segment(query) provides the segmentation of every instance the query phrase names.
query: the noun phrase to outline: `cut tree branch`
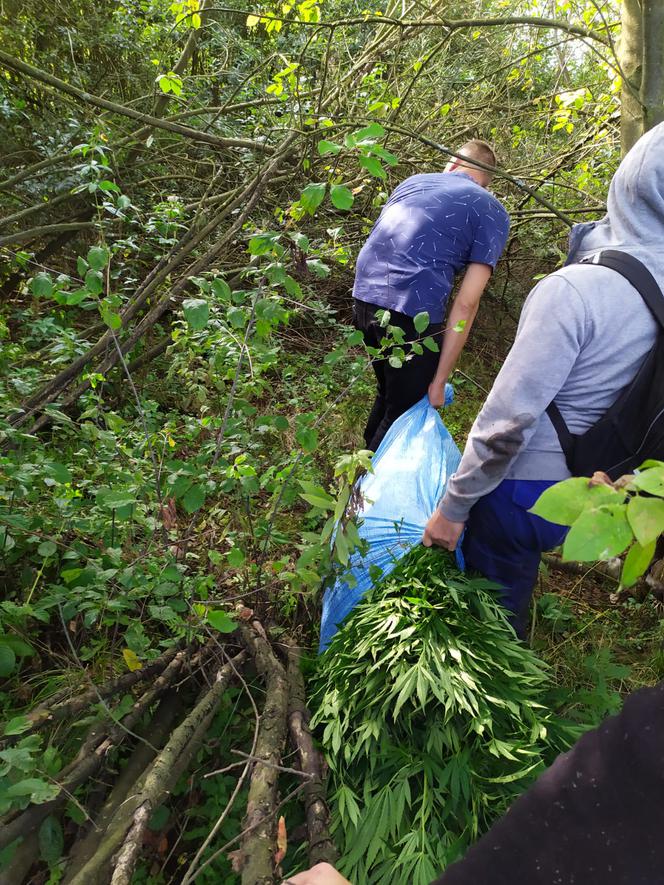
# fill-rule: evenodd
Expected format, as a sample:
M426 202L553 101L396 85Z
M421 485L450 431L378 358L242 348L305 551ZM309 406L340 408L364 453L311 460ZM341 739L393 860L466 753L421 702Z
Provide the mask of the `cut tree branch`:
M0 50L0 65L15 72L29 77L75 98L84 103L139 121L141 124L175 133L195 141L207 143L217 148L239 147L269 153L273 153L273 148L261 142L242 138L226 138L217 136L134 110L128 107L84 91L34 66L20 60Z

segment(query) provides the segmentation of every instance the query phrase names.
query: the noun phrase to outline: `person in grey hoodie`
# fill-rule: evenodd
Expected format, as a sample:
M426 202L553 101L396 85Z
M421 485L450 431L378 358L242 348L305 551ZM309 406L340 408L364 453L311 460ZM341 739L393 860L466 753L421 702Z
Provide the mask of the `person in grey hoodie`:
M658 325L636 289L616 271L590 263L580 264L607 249L619 249L641 260L664 288L664 122L643 136L623 159L611 182L605 219L576 226L571 231L568 264L540 281L526 299L513 345L472 428L458 469L450 480L445 495L425 528L423 543L454 550L464 532L462 546L467 565L503 587L502 601L512 613L517 634L525 636L529 606L542 552L561 543L567 529L545 521L528 512L545 488L570 475L556 432L545 410L554 401L573 435L583 433L599 420L633 378L656 339Z

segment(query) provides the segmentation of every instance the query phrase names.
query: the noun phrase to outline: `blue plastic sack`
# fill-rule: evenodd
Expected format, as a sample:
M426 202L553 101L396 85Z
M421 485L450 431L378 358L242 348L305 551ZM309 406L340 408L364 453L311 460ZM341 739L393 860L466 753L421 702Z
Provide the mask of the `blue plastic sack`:
M459 465L461 455L439 415L426 396L393 423L373 458L373 472L362 477L359 482L361 508L357 515L360 537L370 542L369 551L363 555L357 550L351 557L347 571L355 579L354 587L341 577L324 592L319 651L324 651L342 622L373 584L370 571L375 575L374 565L381 569L381 580L390 573L402 557L421 541L425 526L444 493L449 479ZM445 394L445 405L449 405L453 397L452 386L447 384ZM457 562L463 570L460 545L457 549Z

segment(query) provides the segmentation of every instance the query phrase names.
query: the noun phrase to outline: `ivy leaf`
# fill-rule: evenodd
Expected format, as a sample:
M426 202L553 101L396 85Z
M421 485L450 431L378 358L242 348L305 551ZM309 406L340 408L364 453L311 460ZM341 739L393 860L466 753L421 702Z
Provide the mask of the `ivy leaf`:
M51 297L53 290L53 282L50 274L44 272L40 272L31 280L31 290L36 297L45 298Z
M87 258L87 262L92 269L99 271L103 269L107 266L111 254L107 248L96 246L92 246L89 251Z
M380 161L374 157L368 156L362 156L360 159L360 165L368 171L373 176L385 180L387 175Z
M439 352L439 347L437 343L433 337L427 336L422 342L423 346L429 350L433 352Z
M185 319L191 329L197 331L204 329L208 323L209 317L209 305L207 301L203 299L186 299L183 303L183 310Z
M351 208L354 201L354 197L350 189L343 185L334 184L330 188L330 197L332 202L335 207L341 210L347 210Z
M400 369L403 364L402 360L396 355L391 355L388 360L390 366L395 369Z
M563 548L563 559L583 562L609 559L622 553L632 541L632 532L628 523L624 506L619 505L607 505L599 508L584 511L573 524L565 540Z
M621 586L626 587L630 587L641 577L648 567L655 553L656 543L656 539L642 547L637 541L632 545L627 554L624 561L621 576Z
M602 485L591 486L588 479L581 477L573 477L558 483L545 490L529 511L544 519L557 524L571 526L585 510L597 508L604 504L617 503L621 502L624 496L610 486Z
M311 183L305 187L300 196L300 203L303 209L310 214L313 215L325 196L326 188L326 183Z
M324 156L328 154L336 155L342 150L341 146L332 142L326 140L322 140L318 142L317 150L320 156Z
M61 857L64 849L64 836L61 824L55 816L49 815L42 823L39 829L38 839L41 859L46 862L49 866L53 866Z
M192 485L184 496L182 500L185 510L190 514L194 513L202 507L205 501L206 495L204 487L201 485Z
M422 333L430 324L430 314L426 311L420 312L414 317L413 322L415 329L418 333Z
M237 624L225 611L219 610L208 611L207 620L210 626L222 633L231 633L236 629Z
M657 498L647 498L636 496L631 498L627 506L627 518L638 543L643 547L648 545L664 532L664 500Z

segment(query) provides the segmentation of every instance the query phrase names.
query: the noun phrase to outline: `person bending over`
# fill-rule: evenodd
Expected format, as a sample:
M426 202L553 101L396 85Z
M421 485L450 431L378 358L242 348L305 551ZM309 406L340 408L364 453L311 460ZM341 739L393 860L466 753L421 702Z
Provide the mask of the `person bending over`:
M491 171L472 164L472 159L492 168L497 162L492 148L481 140L471 140L458 149L462 159L456 156L441 173L415 174L399 184L386 203L358 257L353 292L353 314L355 326L363 332L366 345L377 349L385 333L377 314L388 309L391 325L403 329L406 343L431 335L439 346L439 353L423 348L422 354L412 353L399 369L391 366L386 356L372 361L379 389L364 432L366 446L375 452L392 423L427 393L434 408L443 405L445 384L466 341L487 282L504 249L509 229L509 217L504 207L487 189L491 179ZM465 268L465 274L448 315L446 332L443 327L447 304L457 274ZM429 325L421 336L415 329L414 318L423 311L429 314Z

